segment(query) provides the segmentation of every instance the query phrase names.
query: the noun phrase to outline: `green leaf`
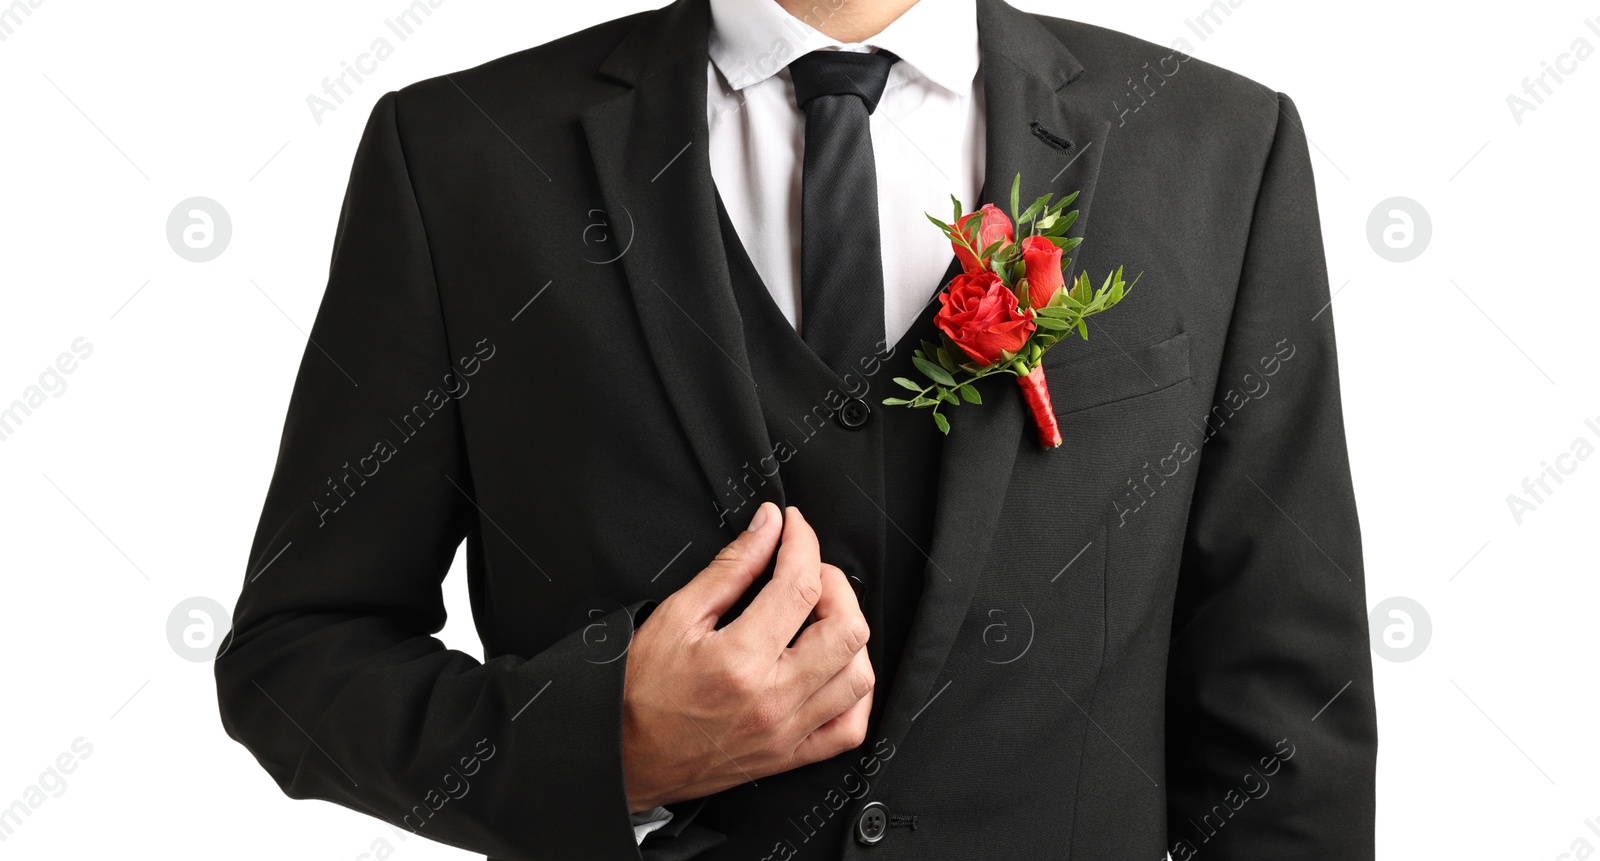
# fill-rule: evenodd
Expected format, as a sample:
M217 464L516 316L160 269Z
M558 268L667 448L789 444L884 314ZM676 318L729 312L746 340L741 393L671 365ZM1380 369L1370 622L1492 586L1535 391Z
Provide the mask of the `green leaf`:
M1066 197L1051 204L1046 211L1046 215L1058 215L1064 211L1078 196L1077 191Z
M948 435L950 430L949 422L944 416L937 412L933 412L933 417L936 425L942 433Z
M951 199L954 213L952 219L952 224L959 220L963 214L961 202L952 194Z
M940 365L950 372L954 373L957 369L956 363L945 348L941 346L936 349L936 357Z
M886 398L881 402L885 405L906 405L911 403L911 401L907 399L895 398Z
M950 390L941 388L939 391L939 395L941 399L953 405L959 405L959 402L954 394L952 394Z
M1124 287L1123 282L1119 280L1113 285L1110 297L1110 304L1113 305L1121 301L1124 294Z
M1078 322L1078 330L1081 337L1084 341L1088 339L1088 334L1085 320L1081 317Z
M1037 327L1042 329L1062 331L1072 329L1072 324L1065 320L1052 316L1041 316L1035 315L1034 322Z
M924 387L923 387L908 379L903 377L894 377L893 382L910 391L920 393Z
M949 372L940 366L920 357L913 357L915 366L936 383L947 386L955 385L954 379Z
M1039 198L1024 211L1022 215L1018 220L1018 225L1029 222L1038 216L1048 202L1052 195L1048 193Z
M972 404L981 404L982 400L977 390L970 384L962 384L957 390L963 399Z
M1011 210L1010 210L1013 220L1017 220L1020 200L1020 188L1021 176L1018 172L1015 176L1010 195Z
M923 396L912 400L911 406L920 408L932 406L938 403L938 399Z

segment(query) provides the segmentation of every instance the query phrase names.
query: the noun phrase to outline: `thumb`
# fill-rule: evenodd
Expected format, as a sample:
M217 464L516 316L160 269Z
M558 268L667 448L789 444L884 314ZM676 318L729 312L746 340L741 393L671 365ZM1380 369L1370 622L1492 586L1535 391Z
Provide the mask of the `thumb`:
M771 502L763 502L758 508L746 530L719 552L712 562L676 593L687 617L711 628L745 594L766 568L777 548L782 531L783 518L777 506Z

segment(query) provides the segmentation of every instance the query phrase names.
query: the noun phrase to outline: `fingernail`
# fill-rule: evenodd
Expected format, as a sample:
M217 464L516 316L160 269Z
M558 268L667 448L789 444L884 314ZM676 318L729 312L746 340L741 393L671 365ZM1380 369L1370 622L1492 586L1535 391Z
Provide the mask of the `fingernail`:
M759 507L747 528L747 531L757 531L763 527L769 519L770 515L771 504L764 502Z

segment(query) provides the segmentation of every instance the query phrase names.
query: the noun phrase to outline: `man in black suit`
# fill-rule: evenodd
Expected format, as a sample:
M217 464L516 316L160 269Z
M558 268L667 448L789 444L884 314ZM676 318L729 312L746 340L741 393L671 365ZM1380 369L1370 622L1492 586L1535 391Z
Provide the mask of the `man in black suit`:
M882 406L920 340L936 338L931 297L959 265L895 231L897 166L869 157L886 139L895 82L948 80L951 68L887 29L915 0L779 4L807 27L744 82L713 62L738 37L723 0L677 0L454 75L418 83L378 99L356 156L324 298L298 377L228 646L215 664L224 724L291 797L326 799L496 859L1153 859L1372 858L1376 737L1358 527L1342 425L1330 304L1306 134L1288 97L1174 51L1094 27L969 0L981 69L972 90L973 147L906 135L957 188L971 166L985 201L1005 208L1017 173L1024 199L1079 190L1076 267L1099 275L1123 263L1143 277L1122 304L1043 360L1066 446L1040 449L1015 386L981 383L982 403L952 408L946 437L919 411ZM788 94L804 152L740 151L715 112L718 82L754 113L764 85ZM483 663L432 638L445 623L440 583L462 539ZM804 218L774 226L759 202L770 192ZM866 51L794 51L819 39Z

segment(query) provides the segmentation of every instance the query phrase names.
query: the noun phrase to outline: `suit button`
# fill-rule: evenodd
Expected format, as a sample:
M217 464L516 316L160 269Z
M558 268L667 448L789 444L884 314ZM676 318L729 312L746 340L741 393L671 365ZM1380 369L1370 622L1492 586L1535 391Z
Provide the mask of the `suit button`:
M882 840L887 830L888 808L881 802L870 802L861 809L856 821L856 838L858 842L865 844L873 844Z
M850 430L858 430L866 425L871 415L870 407L865 401L859 398L850 398L841 407L836 415L837 422L843 427Z
M858 603L864 600L868 590L868 585L864 579L860 575L852 574L848 574L847 578L857 598Z

